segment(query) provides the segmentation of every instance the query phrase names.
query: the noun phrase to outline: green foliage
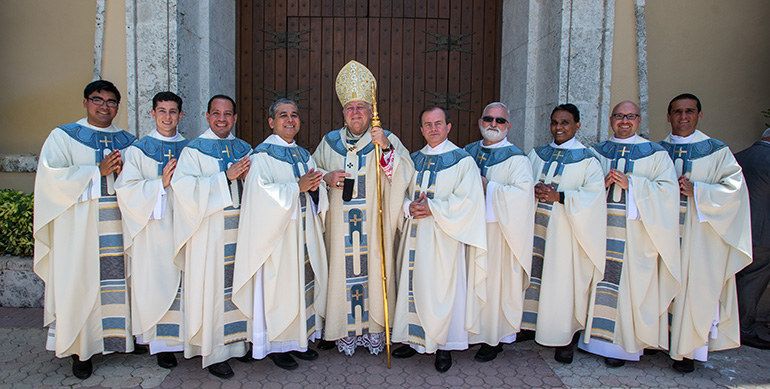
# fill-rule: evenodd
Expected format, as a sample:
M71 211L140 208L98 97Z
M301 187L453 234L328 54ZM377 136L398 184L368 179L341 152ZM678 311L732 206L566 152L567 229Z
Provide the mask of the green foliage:
M770 119L770 109L769 109L761 111L761 112L765 118L766 118ZM766 123L765 124L766 127L770 127L770 124Z
M0 190L0 255L10 254L16 256L32 256L34 247L33 228L33 194L25 194L19 191L7 189L5 190Z

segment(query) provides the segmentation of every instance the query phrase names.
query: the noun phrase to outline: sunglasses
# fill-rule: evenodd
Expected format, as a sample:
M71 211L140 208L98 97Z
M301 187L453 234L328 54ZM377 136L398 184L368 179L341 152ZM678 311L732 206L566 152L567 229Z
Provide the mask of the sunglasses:
M509 121L507 119L500 117L483 116L482 118L481 118L483 122L490 123L494 121L498 124L505 124Z

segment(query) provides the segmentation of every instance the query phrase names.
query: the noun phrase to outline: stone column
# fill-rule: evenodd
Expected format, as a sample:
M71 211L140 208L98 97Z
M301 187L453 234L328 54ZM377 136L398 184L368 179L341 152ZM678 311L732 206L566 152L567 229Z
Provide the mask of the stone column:
M178 94L183 100L184 117L179 126L180 132L189 139L195 138L207 128L205 120L206 103L212 95L222 93L235 98L235 0L126 0L127 39L128 109L129 131L141 137L152 131L155 125L150 115L152 97L158 92L168 90Z
M587 146L608 138L611 65L612 61L612 37L614 25L614 0L503 0L503 20L501 78L501 99L510 109L513 126L509 137L511 141L526 151L538 145L550 142L552 138L549 131L550 113L554 106L563 103L573 103L580 109L582 126L576 137Z

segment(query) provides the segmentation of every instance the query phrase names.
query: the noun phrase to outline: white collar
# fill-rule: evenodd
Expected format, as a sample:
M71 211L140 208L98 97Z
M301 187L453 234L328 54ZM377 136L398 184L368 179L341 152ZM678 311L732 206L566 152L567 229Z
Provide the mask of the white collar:
M553 142L552 140L551 146L555 148L566 149L570 149L574 148L577 141L575 137L574 137L569 140L565 142L560 145L556 145L554 140Z
M613 142L623 144L631 144L636 143L637 137L638 136L635 132L634 135L630 137L623 139L621 139L617 138L613 135L610 140Z
M491 145L484 145L482 140L480 143L481 147L488 148L498 148L508 146L512 144L506 139L508 138L503 138L503 139Z
M287 142L279 136L275 134L272 134L265 140L271 143L286 147L295 147L297 146L296 141L293 140L291 144Z
M156 129L148 135L152 137L163 141L165 141L174 142L179 141L184 139L178 131L177 131L173 137L168 137L164 136L158 132L157 127Z
M209 127L200 137L206 139L211 139L220 140L223 138L221 138L214 133ZM230 140L231 139L235 139L235 138L231 131L226 139Z
M118 132L122 130L113 124L107 127L101 127L95 126L89 123L86 117L77 122L79 125L87 127L97 131L112 132Z
M445 140L434 148L429 145L427 145L427 150L426 148L425 154L429 155L433 155L442 153L445 147L448 142L448 139L445 139Z
M693 133L688 136L684 137L679 136L675 135L672 132L670 135L671 143L676 144L686 144L691 143L693 139L695 136L697 129Z

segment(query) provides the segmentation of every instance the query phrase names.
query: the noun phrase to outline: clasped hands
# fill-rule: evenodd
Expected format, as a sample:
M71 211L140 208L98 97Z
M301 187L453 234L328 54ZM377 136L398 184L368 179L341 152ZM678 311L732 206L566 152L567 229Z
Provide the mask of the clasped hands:
M418 219L425 218L432 215L428 202L428 199L424 192L421 192L419 197L415 200L410 203L409 208L409 212L413 219Z
M547 201L554 202L559 202L559 193L553 185L540 182L535 185L535 196L537 200L545 202Z

